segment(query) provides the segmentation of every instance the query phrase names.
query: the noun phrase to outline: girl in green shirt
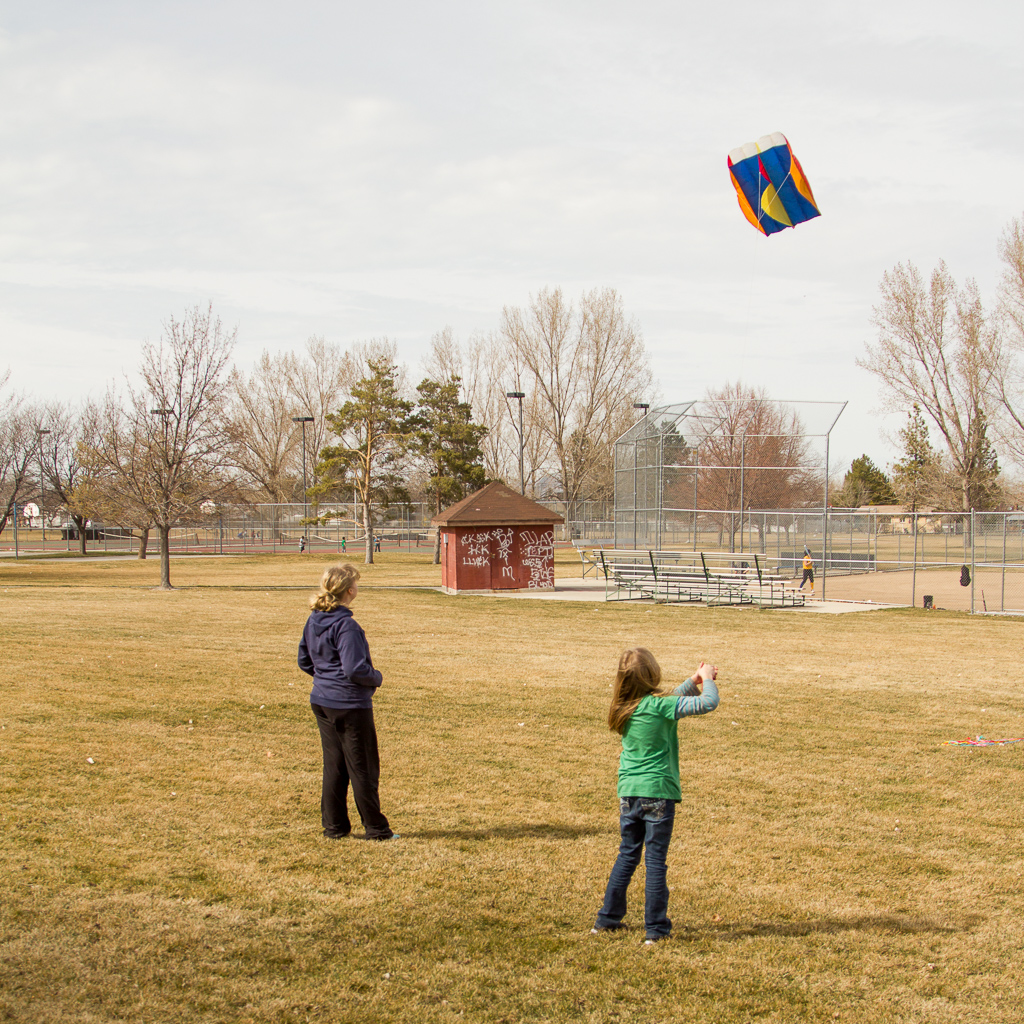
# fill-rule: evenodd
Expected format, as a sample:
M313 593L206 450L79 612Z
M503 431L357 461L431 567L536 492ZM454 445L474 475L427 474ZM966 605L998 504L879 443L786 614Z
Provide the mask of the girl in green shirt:
M675 806L681 799L678 753L677 720L685 716L706 714L718 707L719 697L716 685L717 667L702 662L695 674L670 694L660 694L661 669L651 652L642 647L624 651L620 658L608 720L609 728L623 736L617 790L620 801L620 848L607 885L603 906L598 914L592 933L621 929L626 911L626 891L644 850L646 869L645 902L645 943L650 944L670 935L672 924L667 915L668 897L666 857L674 822Z

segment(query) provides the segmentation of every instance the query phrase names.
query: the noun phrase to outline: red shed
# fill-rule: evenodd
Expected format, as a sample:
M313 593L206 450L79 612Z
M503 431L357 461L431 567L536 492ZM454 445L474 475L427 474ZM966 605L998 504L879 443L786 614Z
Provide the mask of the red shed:
M554 525L564 521L560 515L521 495L500 482L492 482L477 492L440 513L431 522L441 529L442 585L445 591L554 588Z

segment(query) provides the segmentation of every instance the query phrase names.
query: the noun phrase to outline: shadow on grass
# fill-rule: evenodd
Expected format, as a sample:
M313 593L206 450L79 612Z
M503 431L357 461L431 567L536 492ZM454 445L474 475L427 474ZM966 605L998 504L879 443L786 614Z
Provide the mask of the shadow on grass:
M451 839L475 841L483 841L495 839L521 839L528 838L576 840L591 836L618 835L618 828L535 823L488 827L479 829L463 828L419 830L400 830L403 837L414 839Z
M968 915L958 926L939 922L931 918L881 914L841 918L829 918L792 922L760 922L747 925L733 925L725 922L709 928L687 928L676 933L676 937L685 941L700 941L711 937L729 941L753 937L777 936L782 937L803 937L815 934L836 934L849 931L886 932L905 934L919 934L923 933L950 934L973 931L984 919L981 915Z

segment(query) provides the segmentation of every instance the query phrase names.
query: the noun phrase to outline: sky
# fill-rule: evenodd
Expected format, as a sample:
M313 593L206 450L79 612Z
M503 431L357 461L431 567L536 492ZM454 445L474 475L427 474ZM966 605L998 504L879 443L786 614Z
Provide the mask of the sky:
M449 324L460 338L496 330L503 305L524 305L543 287L560 287L571 297L595 287L613 286L642 331L657 382L656 401L680 402L739 379L780 399L848 401L831 437L833 466L865 453L885 466L903 415L883 414L878 383L856 363L877 333L870 322L882 273L907 259L928 272L943 258L959 281L973 276L990 302L999 280L997 242L1008 221L1024 213L1024 5L1008 2L775 3L607 2L599 0L276 3L231 0L0 2L0 371L9 366L12 386L42 399L94 396L137 367L141 343L158 338L168 317L207 301L238 334L235 362L248 367L262 351L299 350L313 333L342 345L389 336L414 376L435 332ZM822 217L765 239L743 220L725 166L728 151L777 130L786 134L814 190Z

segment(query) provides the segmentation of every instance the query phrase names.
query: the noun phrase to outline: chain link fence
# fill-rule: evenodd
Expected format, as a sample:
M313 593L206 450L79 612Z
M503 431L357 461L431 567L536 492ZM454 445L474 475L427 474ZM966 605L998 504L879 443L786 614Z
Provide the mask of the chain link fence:
M979 612L1024 612L1024 512L951 513L910 513L899 510L782 510L760 511L668 509L661 512L659 527L660 550L667 552L687 550L726 557L739 568L756 551L769 572L787 578L801 577L805 551L811 553L816 579L816 595L823 598ZM605 546L617 546L613 534Z
M907 513L897 510L748 510L662 509L658 532L659 550L702 552L727 557L741 567L745 556L757 552L770 571L786 578L800 577L805 548L814 560L817 595L831 599L934 607L973 612L1024 612L1024 512L948 513ZM171 530L172 554L269 554L307 551L334 554L360 551L365 541L359 508L350 503L304 507L300 504L227 506ZM58 516L43 521L18 515L0 534L0 553L7 555L78 551L79 541L75 525ZM384 550L416 550L433 546L432 506L422 503L373 508L375 535ZM563 532L564 541L597 548L623 547L616 540L616 513L612 501L576 502ZM89 554L138 554L139 532L94 523L86 529ZM565 505L561 501L543 501L544 506L565 515ZM157 554L158 537L154 530L149 537L149 554Z
M178 554L277 553L297 550L303 540L307 549L347 551L349 545L365 543L361 506L347 503L300 504L253 504L225 506L177 525L171 532L171 553ZM35 504L28 507L34 514L26 518L21 508L0 533L0 554L30 554L68 552L79 550L78 528L65 514L47 515L44 522ZM429 503L414 503L372 507L373 531L383 546L415 549L433 541L434 532L429 524L437 509ZM560 533L565 544L571 539L604 540L613 534L613 502L587 500L575 502L570 517L566 517L566 504L558 500L545 500L538 503L571 520ZM138 553L141 532L98 522L89 524L85 530L88 553ZM149 543L151 551L159 541L156 531L150 530Z
M173 554L232 554L296 552L300 549L346 552L350 545L365 543L360 507L351 503L304 506L300 504L260 504L224 506L172 528L169 546ZM30 554L78 550L80 542L76 525L62 516L28 519L18 514L0 534L0 552ZM429 525L435 509L424 502L373 508L374 533L384 546L417 548L433 538ZM141 531L91 522L85 530L88 553L138 553ZM149 553L155 553L159 538L155 530L149 531Z

